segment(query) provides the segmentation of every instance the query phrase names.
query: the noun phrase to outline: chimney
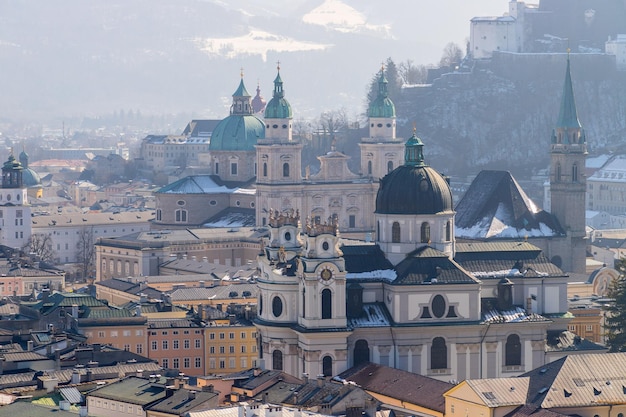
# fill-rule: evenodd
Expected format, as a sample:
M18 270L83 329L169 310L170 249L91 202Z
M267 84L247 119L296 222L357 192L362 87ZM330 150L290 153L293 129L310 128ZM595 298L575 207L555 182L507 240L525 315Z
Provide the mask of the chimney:
M187 254L186 253L182 255L182 259L185 260L187 260Z
M137 317L140 317L142 314L142 309L141 304L137 304L135 308L135 312Z
M320 374L317 377L317 383L320 388L324 386L325 380L324 375Z
M79 417L87 417L88 415L88 410L87 406L80 406L79 411Z
M234 314L230 314L228 318L229 318L229 324L232 326L236 324L236 316Z
M79 311L79 306L77 304L73 304L72 307L72 316L74 319L78 319Z
M201 288L205 288L205 282L204 280L200 280L199 283L199 287Z
M97 343L95 344L93 344L93 352L100 352L101 350L101 344Z
M42 301L45 302L48 300L50 290L49 288L45 288L43 289L42 290Z
M208 263L208 258L207 256L203 256L202 259L203 262Z
M33 350L34 346L34 341L30 340L28 340L27 343L27 351L29 351L29 352Z
M196 396L196 391L189 391L188 394L188 400L190 401L195 400Z
M71 380L71 384L76 385L80 384L81 382L81 376L78 370L76 369L74 369L72 373Z
M60 355L60 349L56 348L54 352L55 364L55 369L56 371L60 371L61 370Z
M143 378L143 370L141 369L137 369L136 372L136 377L141 378Z
M253 376L255 376L255 377L260 375L261 371L261 369L259 368L254 368L253 372Z
M304 381L305 384L308 383L309 375L308 373L304 372L302 375L302 377Z
M240 403L238 406L238 417L246 417L246 410L245 405Z
M194 261L197 261L197 257L194 255L190 258Z
M93 371L91 369L87 369L86 374L86 382L92 382L93 378Z

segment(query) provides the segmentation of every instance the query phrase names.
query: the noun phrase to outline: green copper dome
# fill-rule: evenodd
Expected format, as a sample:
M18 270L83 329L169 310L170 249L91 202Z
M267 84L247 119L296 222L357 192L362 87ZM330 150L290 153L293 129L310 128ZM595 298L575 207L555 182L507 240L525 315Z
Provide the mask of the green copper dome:
M251 97L246 89L242 78L238 88L233 95L233 103L230 111L230 115L224 119L217 125L212 134L209 149L215 151L225 150L228 151L254 151L257 140L265 137L265 129L264 122L259 118L253 114L253 109L251 103Z
M405 165L416 166L424 166L423 143L420 138L417 137L414 129L413 135L408 139L405 145Z
M273 97L266 106L265 111L265 119L288 119L292 118L292 110L290 104L284 97L283 83L279 71L274 81L274 86Z
M254 151L257 140L265 137L265 129L264 122L256 116L252 115L230 115L219 123L213 132L209 146L209 150L248 151Z
M388 81L384 75L384 71L381 69L378 85L378 95L370 104L368 115L371 118L392 118L396 117L395 106L389 97L387 87Z

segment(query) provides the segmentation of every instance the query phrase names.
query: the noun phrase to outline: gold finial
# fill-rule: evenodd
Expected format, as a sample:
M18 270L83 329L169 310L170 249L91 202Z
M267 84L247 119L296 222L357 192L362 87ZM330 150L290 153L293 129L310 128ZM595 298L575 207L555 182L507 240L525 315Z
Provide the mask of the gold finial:
M414 120L413 125L413 132L415 135L416 131L416 123Z
M277 71L280 71L280 61L275 62L277 63Z
M240 75L242 79L244 76L244 70L242 66L240 69Z
M381 72L384 72L385 66L384 60L382 63L381 61Z

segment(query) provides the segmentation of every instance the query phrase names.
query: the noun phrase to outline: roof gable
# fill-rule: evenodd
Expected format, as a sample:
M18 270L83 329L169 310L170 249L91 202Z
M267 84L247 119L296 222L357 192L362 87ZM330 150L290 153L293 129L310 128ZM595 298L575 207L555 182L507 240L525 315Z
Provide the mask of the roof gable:
M494 171L486 170L480 172L456 207L455 230L457 238L515 238L553 236L562 236L564 232L555 216L539 208L535 204L526 194L508 171Z

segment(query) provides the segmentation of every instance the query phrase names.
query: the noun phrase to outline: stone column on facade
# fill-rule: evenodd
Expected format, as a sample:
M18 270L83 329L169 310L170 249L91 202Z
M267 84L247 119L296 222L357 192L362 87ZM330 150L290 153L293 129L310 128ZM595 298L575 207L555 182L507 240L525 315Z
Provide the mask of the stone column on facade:
M495 378L499 373L498 371L499 363L497 355L498 342L485 342L486 356L486 363L487 368L486 377L489 378Z
M419 345L414 345L410 346L412 357L411 356L412 362L411 371L415 373L422 374L421 358L422 346L421 344L417 344Z
M456 345L457 363L456 380L461 381L467 379L467 351L470 345L466 344L458 343Z
M378 349L380 357L380 364L386 366L392 366L389 362L389 354L392 346L386 345L382 346L378 346Z
M398 365L399 369L407 371L411 371L409 369L409 354L410 346L398 346L398 350L399 360Z
M481 347L480 343L467 344L469 351L469 368L470 368L469 372L468 379L474 379L481 378L480 359L481 350L480 347Z
M545 347L546 343L545 340L531 340L532 352L532 358L533 364L524 364L525 370L530 370L540 366L544 365L545 361Z

